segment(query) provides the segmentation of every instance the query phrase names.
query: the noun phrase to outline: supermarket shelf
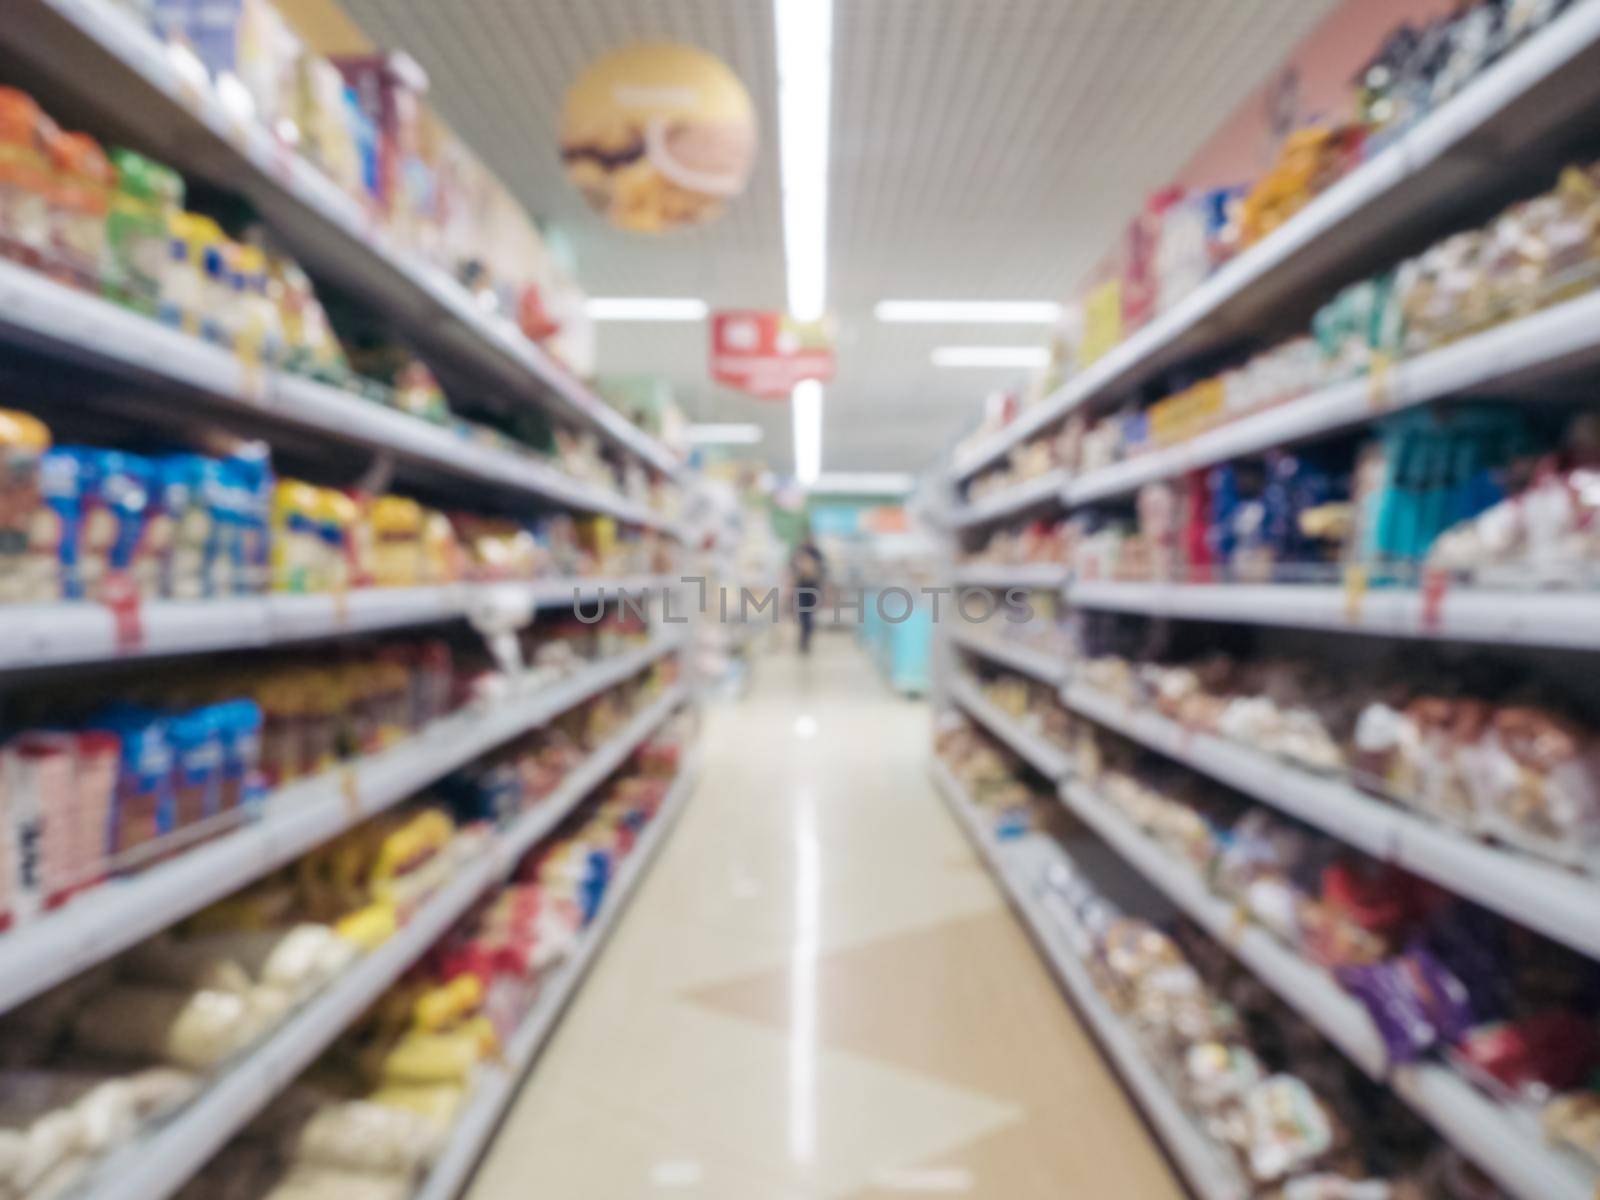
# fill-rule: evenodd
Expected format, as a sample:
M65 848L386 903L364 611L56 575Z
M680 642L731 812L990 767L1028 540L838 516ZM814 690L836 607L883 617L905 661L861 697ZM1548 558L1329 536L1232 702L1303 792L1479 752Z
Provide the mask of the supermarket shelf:
M1058 591L1066 585L1071 572L1065 563L1031 563L1010 566L977 564L958 567L953 575L957 585L1002 589L1016 587L1020 588Z
M1024 646L1009 645L998 639L978 634L965 627L957 626L952 636L955 644L994 663L1005 666L1052 686L1061 687L1067 679L1067 665L1056 656Z
M1381 375L1342 382L1233 421L1181 443L1078 476L1065 490L1065 503L1078 506L1130 494L1148 482L1178 477L1194 469L1337 432L1382 416L1453 395L1511 387L1541 375L1565 372L1600 361L1600 292L1594 292L1399 363Z
M1083 716L1324 831L1380 860L1392 861L1448 889L1591 956L1600 957L1600 881L1516 852L1482 843L1452 829L1364 793L1346 783L1298 769L1265 754L1212 735L1192 731L1154 711L1130 706L1081 685L1068 685L1061 694L1068 707Z
M628 725L623 733L579 767L556 794L544 801L507 834L495 839L493 853L465 856L448 883L388 942L370 954L211 1086L193 1104L151 1138L114 1155L96 1174L85 1200L162 1200L182 1186L246 1123L279 1093L449 930L481 896L504 878L524 854L572 812L685 697L685 690L677 686ZM632 887L632 880L619 879L617 888Z
M660 528L665 524L645 506L569 476L538 458L477 444L450 430L317 381L253 365L217 346L10 262L0 262L0 338L20 345L41 346L70 361L201 396L209 405L255 422L264 421L329 437L341 443L393 454L406 461L469 480L526 493L563 506L611 515L625 522Z
M1314 1024L1332 1043L1369 1075L1380 1078L1388 1065L1384 1041L1363 1006L1344 991L1323 971L1292 952L1267 931L1244 920L1235 905L1213 894L1198 873L1174 857L1086 785L1069 780L1059 789L1063 802L1140 873Z
M1063 801L1121 855L1371 1077L1381 1080L1389 1069L1384 1042L1366 1009L1328 974L1295 953L1266 930L1243 921L1232 904L1212 894L1198 874L1171 855L1086 786L1069 782L1060 789ZM1547 1145L1527 1113L1496 1104L1447 1068L1434 1064L1420 1064L1397 1069L1393 1083L1396 1093L1507 1190L1523 1200L1582 1200L1595 1196L1600 1176L1580 1161Z
M511 698L491 710L476 708L448 717L396 747L279 790L269 797L258 820L130 878L113 880L59 910L0 935L0 1013L161 930L272 871L505 742L633 676L677 646L662 640L586 669L554 685Z
M1017 515L1037 507L1058 503L1067 492L1070 477L1064 469L1059 468L973 502L950 510L946 519L952 528L967 529Z
M1008 866L1004 850L982 824L960 784L944 764L934 758L930 768L935 785L998 881L1079 1013L1122 1078L1196 1195L1203 1200L1240 1200L1251 1193L1231 1160L1207 1137L1154 1068L1133 1035L1097 991L1082 961L1066 946L1029 889Z
M1276 310L1305 308L1359 271L1377 268L1406 250L1405 240L1435 227L1441 211L1483 195L1509 174L1511 156L1563 141L1600 94L1600 0L1580 0L1567 13L1491 68L1384 150L1316 198L1282 227L1231 261L1195 291L955 463L955 479L967 477L1074 408L1123 393L1177 363L1253 332Z
M464 1190L528 1072L543 1049L690 798L698 766L691 760L683 768L664 804L623 866L573 955L542 985L537 1001L508 1042L502 1064L485 1072L477 1081L467 1106L458 1118L446 1145L413 1200L453 1200Z
M308 270L345 288L393 320L424 353L586 425L664 472L676 473L679 463L665 447L639 430L520 333L510 321L484 313L467 290L445 272L394 246L369 209L344 193L317 169L257 122L243 122L228 113L208 83L182 73L162 41L132 16L107 0L29 0L30 19L9 24L0 35L9 51L49 78L52 93L179 169L241 193L260 211Z
M114 1154L97 1170L81 1194L85 1200L165 1200L192 1178L236 1133L284 1089L436 943L497 879L494 862L485 855L463 861L449 883L428 901L396 935L357 964L207 1088L200 1097L152 1135Z
M1069 602L1078 607L1193 620L1243 623L1411 638L1592 649L1600 646L1600 599L1580 591L1513 591L1451 586L1442 593L1431 610L1422 593L1414 588L1373 588L1354 595L1344 587L1328 586L1140 583L1084 580L1067 585Z
M958 677L951 682L950 694L961 707L1048 779L1059 782L1072 768L1067 753L1020 726L1008 715L984 698L970 678Z
M527 597L536 608L559 607L622 591L658 593L671 582L669 577L644 576L623 578L562 578L532 582L357 590L342 594L269 595L200 601L156 601L141 606L137 639L120 638L116 618L108 607L91 602L0 606L0 672L136 658L248 649L453 620L468 615L485 596L506 592Z
M1419 1115L1519 1200L1591 1200L1600 1193L1600 1177L1591 1167L1566 1152L1547 1145L1534 1114L1512 1111L1488 1098L1455 1072L1436 1065L1397 1068L1390 1077L1390 1088Z
M689 699L689 690L686 684L675 684L635 716L614 736L571 771L552 794L536 804L502 835L496 849L508 871L554 829L591 793L611 775Z

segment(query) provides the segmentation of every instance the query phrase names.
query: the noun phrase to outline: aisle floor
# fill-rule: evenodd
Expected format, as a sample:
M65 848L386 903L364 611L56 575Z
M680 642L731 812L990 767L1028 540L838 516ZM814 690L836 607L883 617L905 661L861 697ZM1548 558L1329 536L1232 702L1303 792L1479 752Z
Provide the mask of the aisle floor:
M695 797L506 1121L469 1194L472 1200L625 1200L675 1196L741 1200L884 1200L927 1195L987 1200L1164 1200L1183 1191L988 876L927 781L928 708L892 695L851 642L822 636L810 661L783 654L759 660L749 697L710 712Z

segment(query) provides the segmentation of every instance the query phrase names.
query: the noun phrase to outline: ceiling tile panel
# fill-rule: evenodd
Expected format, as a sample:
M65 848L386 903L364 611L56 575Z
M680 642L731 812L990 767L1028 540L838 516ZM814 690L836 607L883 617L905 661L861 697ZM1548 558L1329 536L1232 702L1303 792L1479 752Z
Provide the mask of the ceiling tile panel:
M935 345L1038 342L1036 329L877 326L870 310L882 298L1054 299L1064 297L1106 251L1136 209L1332 7L1334 0L836 0L830 194L830 299L841 320L840 368L825 405L824 466L828 469L920 470L976 418L984 394L1013 380L1015 371L935 370L928 360ZM771 0L343 0L353 16L379 45L407 48L429 71L434 104L540 218L574 246L581 282L592 295L700 296L722 307L780 307L785 293ZM611 49L649 39L700 45L728 62L750 88L762 125L763 149L747 193L712 227L654 238L615 232L590 213L565 180L557 147L564 90L586 65ZM781 470L792 463L787 408L731 394L708 383L703 325L618 325L600 333L602 372L666 376L696 420L758 420L769 432L761 450Z

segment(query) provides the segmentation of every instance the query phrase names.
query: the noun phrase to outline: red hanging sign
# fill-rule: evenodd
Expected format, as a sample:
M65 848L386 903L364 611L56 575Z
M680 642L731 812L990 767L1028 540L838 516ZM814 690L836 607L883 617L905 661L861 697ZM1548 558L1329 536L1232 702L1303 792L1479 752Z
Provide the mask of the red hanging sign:
M710 373L716 382L763 399L786 400L795 385L804 380L830 381L835 372L835 353L829 328L823 323L799 324L781 313L762 311L730 311L713 314L711 325Z

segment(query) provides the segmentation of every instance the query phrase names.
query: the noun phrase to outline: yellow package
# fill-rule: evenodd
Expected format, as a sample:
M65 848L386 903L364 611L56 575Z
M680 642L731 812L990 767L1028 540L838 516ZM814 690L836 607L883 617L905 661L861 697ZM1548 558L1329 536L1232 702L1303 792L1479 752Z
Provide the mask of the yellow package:
M384 496L375 501L370 509L374 546L374 579L379 587L406 587L420 585L423 576L422 553L423 510L416 502L399 496Z
M424 520L421 551L422 583L426 585L437 585L455 582L462 577L462 551L450 521L442 512L428 510Z
M390 1046L375 1046L364 1055L364 1073L379 1086L440 1084L449 1083L464 1084L485 1057L481 1034L477 1029L465 1029L446 1033L409 1033Z
M481 981L476 975L464 974L447 983L426 989L414 998L412 1009L412 1022L419 1031L435 1032L447 1029L478 1012L483 1002L485 992Z
M299 594L317 590L312 586L320 556L315 516L318 490L311 485L295 480L280 480L274 490L272 508L272 586L275 591Z
M342 938L368 951L376 949L395 935L399 927L398 914L392 905L375 903L350 913L335 924L335 932Z
M1089 292L1084 301L1084 334L1079 346L1079 369L1085 368L1115 347L1122 340L1122 301L1120 280L1113 278L1097 286Z
M313 591L345 592L357 584L355 556L352 551L356 530L361 518L360 508L351 497L335 489L317 489L314 513L318 534L317 575Z

